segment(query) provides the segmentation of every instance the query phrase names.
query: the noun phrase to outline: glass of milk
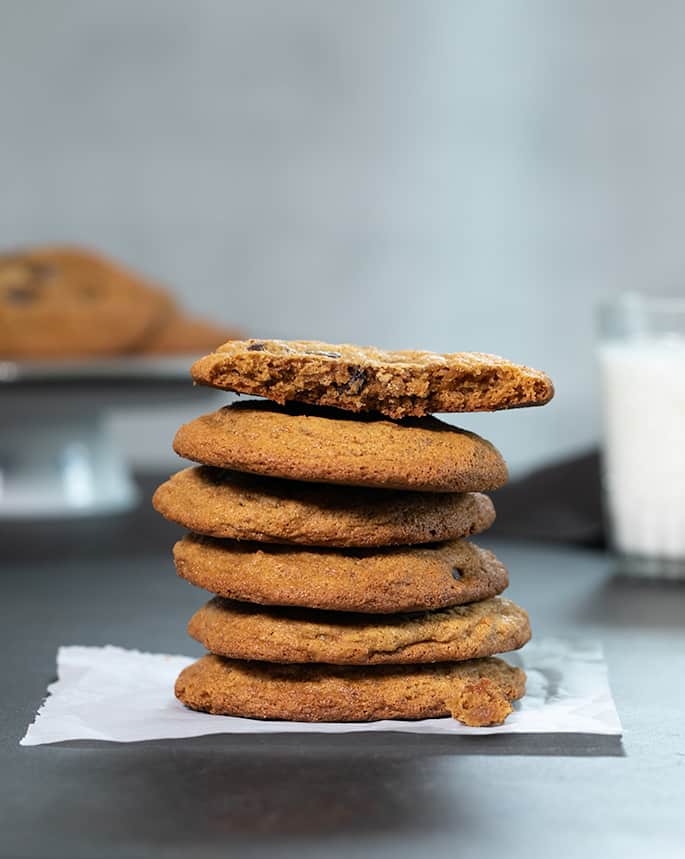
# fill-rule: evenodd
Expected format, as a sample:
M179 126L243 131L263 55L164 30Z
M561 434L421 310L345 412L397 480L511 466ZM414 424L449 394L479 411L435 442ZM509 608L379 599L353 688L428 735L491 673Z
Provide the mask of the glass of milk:
M604 304L601 311L600 365L601 369L601 399L604 415L603 476L613 549L619 557L621 570L633 575L685 578L685 294L671 298L635 293L622 295Z

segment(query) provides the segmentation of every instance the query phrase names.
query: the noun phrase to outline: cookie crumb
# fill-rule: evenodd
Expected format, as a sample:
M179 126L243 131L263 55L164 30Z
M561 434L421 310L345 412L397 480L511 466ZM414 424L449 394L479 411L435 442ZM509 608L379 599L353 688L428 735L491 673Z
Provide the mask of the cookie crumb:
M512 705L500 687L486 676L465 683L454 698L449 698L445 702L452 718L468 726L477 727L484 727L502 724L506 718L512 711Z

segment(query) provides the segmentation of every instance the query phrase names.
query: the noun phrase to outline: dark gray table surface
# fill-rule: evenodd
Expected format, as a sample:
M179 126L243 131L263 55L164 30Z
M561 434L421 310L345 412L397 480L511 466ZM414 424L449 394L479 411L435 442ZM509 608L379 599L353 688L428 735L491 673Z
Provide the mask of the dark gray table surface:
M328 856L532 857L685 856L685 585L638 582L621 577L603 554L553 546L497 542L483 538L509 566L512 582L508 595L529 609L537 635L593 636L604 643L613 691L625 731L624 739L575 735L471 737L432 737L397 734L224 736L129 744L79 742L24 748L17 745L55 674L55 651L60 644L114 644L154 651L200 653L184 632L186 620L205 595L175 577L169 551L178 531L145 508L134 515L80 523L0 526L2 577L0 752L0 857L123 857Z

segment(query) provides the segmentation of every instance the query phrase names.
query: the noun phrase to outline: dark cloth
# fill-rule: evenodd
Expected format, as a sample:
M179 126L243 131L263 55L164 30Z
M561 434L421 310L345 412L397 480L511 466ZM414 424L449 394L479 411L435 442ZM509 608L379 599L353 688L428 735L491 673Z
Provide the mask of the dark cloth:
M489 533L499 537L564 542L593 547L605 547L606 533L602 502L599 453L591 451L580 456L536 470L525 477L514 481L492 494L497 512L497 521Z

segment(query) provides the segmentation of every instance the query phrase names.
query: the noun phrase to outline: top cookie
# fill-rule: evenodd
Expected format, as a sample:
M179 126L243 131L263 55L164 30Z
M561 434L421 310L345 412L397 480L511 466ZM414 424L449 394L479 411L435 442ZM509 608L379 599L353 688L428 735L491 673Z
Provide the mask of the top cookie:
M328 344L314 341L251 340L229 341L194 364L190 373L196 383L247 394L262 396L282 404L293 401L340 408L356 412L375 411L393 418L418 417L435 412L462 412L487 411L545 404L555 394L551 380L543 373L496 356L472 352L441 355L423 351L384 351L370 347Z
M164 291L102 256L80 248L65 246L46 246L0 255L0 357L20 359L41 359L59 357L103 356L135 350L164 323L173 312L173 301Z
M492 491L502 486L507 478L507 467L495 447L477 435L446 424L433 417L395 421L369 416L355 416L341 411L294 404L284 407L262 400L249 400L231 405L181 426L174 440L174 449L181 456L204 464L246 472L303 481L437 492Z

